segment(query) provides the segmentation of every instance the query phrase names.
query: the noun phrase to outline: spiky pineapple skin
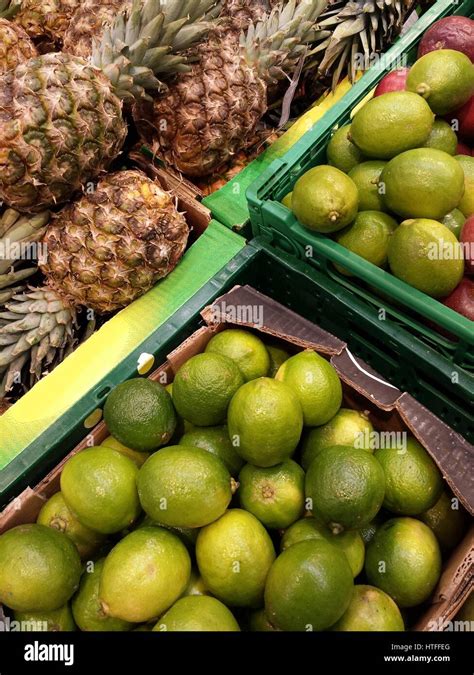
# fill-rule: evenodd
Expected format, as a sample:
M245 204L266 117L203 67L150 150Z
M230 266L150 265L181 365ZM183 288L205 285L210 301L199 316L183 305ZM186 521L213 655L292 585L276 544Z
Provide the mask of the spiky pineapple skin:
M147 291L161 278L167 275L176 265L184 252L188 236L188 227L184 216L177 211L169 194L138 170L129 170L109 174L97 183L96 189L61 210L48 229L43 241L47 248L47 261L40 267L47 277L49 285L63 297L69 298L74 305L83 305L99 313L105 313L122 308Z
M21 27L6 19L0 18L0 75L14 69L18 65L37 55L37 50L27 34Z
M250 2L247 0L226 0L224 4L221 16L228 17L232 20L233 30L238 31L247 29L250 23L263 20L267 14L270 8L268 0L254 0Z
M93 40L101 38L104 26L111 24L117 13L130 6L131 6L131 0L84 0L76 10L73 15L72 19L64 35L63 48L64 51L84 58L88 58L92 51Z
M205 176L220 168L237 152L246 146L247 141L253 136L257 123L266 111L266 84L255 69L247 64L244 57L234 44L221 44L209 41L199 49L200 60L192 68L190 72L182 75L170 85L169 92L154 101L154 121L160 153L165 160L186 175L193 177Z
M122 102L113 92L112 85L105 75L80 58L60 53L52 53L29 60L0 77L0 198L8 205L21 211L37 212L68 200L75 191L81 188L84 180L97 178L119 153L127 133L127 126L122 117Z
M19 25L23 27L30 37L37 39L43 39L45 38L54 43L61 43L72 16L77 7L81 4L81 0L22 0L20 11L15 16L14 21Z

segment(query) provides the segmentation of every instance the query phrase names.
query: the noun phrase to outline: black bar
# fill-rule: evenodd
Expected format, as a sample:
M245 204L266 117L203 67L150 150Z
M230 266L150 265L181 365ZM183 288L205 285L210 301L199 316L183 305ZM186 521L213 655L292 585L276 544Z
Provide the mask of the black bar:
M293 672L308 670L312 673L341 672L342 667L356 673L361 668L370 673L452 673L456 675L472 675L472 633L425 633L164 633L141 632L121 633L12 633L0 633L0 675L21 675L31 673L78 673L85 675L95 672L114 673L130 672L139 675L148 672L182 672L184 668L217 671L223 675L235 669L244 673L263 665L265 673L270 673L270 667L279 673L288 667L283 665L289 663ZM25 657L56 656L74 661L69 665L59 661L27 661ZM59 646L68 647L61 655Z

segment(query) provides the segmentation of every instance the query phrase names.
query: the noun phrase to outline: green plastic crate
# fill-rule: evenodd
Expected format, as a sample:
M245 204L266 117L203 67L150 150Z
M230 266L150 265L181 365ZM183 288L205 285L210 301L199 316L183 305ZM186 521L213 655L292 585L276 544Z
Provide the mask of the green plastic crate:
M286 306L347 342L352 352L363 359L389 381L399 388L410 393L453 428L470 440L474 440L474 416L453 393L441 391L431 377L431 367L444 368L438 355L419 341L414 339L393 322L380 320L376 311L359 300L333 280L292 257L277 252L263 240L257 239L244 248L165 323L159 327L140 349L133 352L88 395L74 405L33 444L12 460L0 474L0 508L28 485L34 485L66 455L85 435L84 418L102 405L110 390L121 382L136 375L136 362L141 350L145 349L155 357L155 367L165 361L167 355L203 323L200 314L202 309L234 286L248 284Z
M466 0L457 4L447 0L439 0L351 89L341 101L332 109L281 159L275 161L247 191L253 233L264 237L278 249L291 254L323 272L366 304L379 311L425 343L431 349L450 363L455 384L458 374L463 383L459 388L465 401L472 400L474 389L474 327L471 321L354 254L324 235L312 233L300 225L292 213L279 202L292 189L297 179L313 166L326 163L326 147L335 129L350 122L351 111L367 97L384 75L395 67L415 61L419 41L430 25L438 19L451 14L474 16L474 0ZM350 278L340 274L333 268L336 262L352 272L354 276ZM441 326L458 339L451 339L442 335L434 328L433 324ZM449 381L438 375L436 385L449 388Z

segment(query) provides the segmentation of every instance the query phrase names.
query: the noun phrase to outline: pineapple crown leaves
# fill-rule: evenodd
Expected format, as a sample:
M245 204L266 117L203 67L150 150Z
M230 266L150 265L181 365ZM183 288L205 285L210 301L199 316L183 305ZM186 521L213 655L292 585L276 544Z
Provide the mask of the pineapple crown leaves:
M0 222L0 290L26 279L37 271L37 266L29 267L25 269L15 270L18 258L10 259L7 256L8 251L12 252L14 248L23 246L29 251L30 245L41 240L46 231L48 221L50 216L49 212L44 212L31 217L22 215L13 209L7 209L2 215ZM5 301L6 296L0 293L0 303Z
M255 65L264 80L271 82L284 77L283 68L293 67L301 56L305 55L307 48L306 43L314 41L317 32L315 28L317 19L326 6L327 0L295 0L287 2L282 2L273 8L265 21L250 25L246 33L241 36L240 43L245 55L247 62Z
M60 362L65 352L72 350L76 341L75 332L77 321L75 310L65 306L55 293L48 288L28 289L23 286L18 286L10 290L9 295L4 304L5 311L0 312L0 393L2 397L19 379L23 368L29 361L30 383L32 384L39 379L45 369Z
M157 75L165 77L188 69L186 57L181 53L205 36L211 26L206 14L215 4L216 0L143 0L134 0L131 8L119 13L112 25L106 29L100 43L94 45L91 59L92 65L102 70L112 83L118 96L125 100L144 98L151 99L146 91L162 91L166 87Z
M311 50L312 55L324 51L323 59L319 65L319 71L324 74L333 68L333 88L336 86L343 70L349 63L349 78L352 83L361 65L369 66L371 54L382 51L401 30L404 19L414 4L414 0L351 0L347 2L338 2L331 6L318 23L321 31L318 37L322 42Z
M20 8L21 4L21 0L0 0L0 18L9 19L13 18L18 12Z

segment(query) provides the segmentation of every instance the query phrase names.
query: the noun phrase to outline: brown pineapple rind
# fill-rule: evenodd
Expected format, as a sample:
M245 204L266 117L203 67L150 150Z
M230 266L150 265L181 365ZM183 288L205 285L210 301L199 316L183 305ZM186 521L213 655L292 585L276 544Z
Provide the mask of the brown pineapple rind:
M219 44L210 41L200 48L200 61L192 67L190 72L180 76L176 83L170 87L169 94L157 99L154 104L154 123L161 156L178 170L190 176L204 176L217 169L245 145L245 139L251 136L259 120L266 111L266 85L253 68L248 66L240 52L231 45Z
M84 0L76 10L64 37L63 51L85 58L90 56L94 39L100 39L103 33L104 27L111 24L117 13L131 5L131 0Z
M72 15L76 9L81 4L81 0L22 0L20 11L16 14L14 21L23 28L31 38L43 40L43 38L53 43L60 44L69 25Z
M47 262L40 267L47 277L49 285L77 305L83 305L99 313L114 311L125 306L150 289L156 282L174 269L185 250L189 231L184 216L177 212L171 196L138 170L130 170L110 174L99 181L96 188L62 210L49 227L44 239L48 252Z
M17 65L23 63L29 59L37 56L37 50L29 37L21 27L6 19L0 18L0 75L11 70L15 69Z
M127 126L122 117L122 102L114 93L108 78L83 60L67 54L53 53L30 60L0 77L0 198L9 205L21 211L38 212L56 203L61 203L70 198L72 192L81 188L84 180L97 178L120 152L127 133Z

